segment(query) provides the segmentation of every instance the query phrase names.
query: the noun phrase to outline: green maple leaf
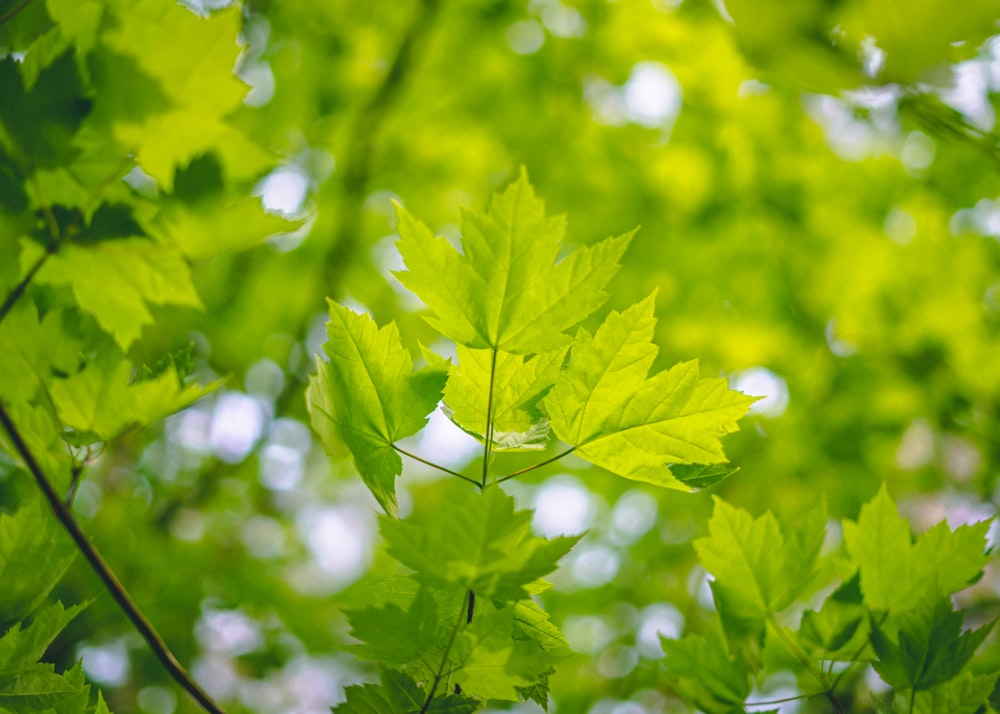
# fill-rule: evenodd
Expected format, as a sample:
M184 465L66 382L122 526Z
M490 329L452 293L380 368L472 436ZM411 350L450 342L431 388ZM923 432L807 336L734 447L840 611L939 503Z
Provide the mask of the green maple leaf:
M955 678L926 690L918 691L914 699L913 714L939 714L943 712L950 714L975 714L982 711L995 687L998 676L996 672L977 676L969 672L963 672Z
M86 246L67 244L50 257L35 277L36 282L57 285L68 285L81 308L94 316L100 326L115 338L122 350L126 350L139 337L142 327L153 322L149 305L173 305L201 308L202 304L193 286L190 267L179 252L173 247L137 238L101 242ZM42 249L31 243L22 250L22 265L32 265L38 258Z
M911 610L893 619L896 630L895 636L873 619L870 642L878 658L872 665L886 682L898 688L925 690L948 681L960 673L993 627L995 621L975 630L962 631L963 614L952 610L950 598L928 598Z
M462 253L444 238L434 236L432 231L397 205L399 240L398 246L407 268L395 275L431 309L428 322L455 343L474 348L490 348L520 354L545 352L564 346L570 339L562 333L598 308L606 300L605 287L613 275L633 233L605 240L591 247L580 248L555 264L565 229L563 219L547 217L525 174L522 170L521 177L501 194L495 195L486 211L463 213Z
M900 516L884 484L878 494L863 507L856 523L848 521L843 523L845 544L849 555L860 570L861 586L866 605L873 610L901 611L909 608L929 594L946 595L966 587L978 577L987 561L986 536L991 521L961 526L952 532L943 521L913 542L908 521Z
M736 422L756 399L728 389L726 379L700 379L697 361L685 362L646 378L658 350L653 343L655 293L622 313L612 312L593 336L581 328L572 346L568 364L543 402L553 432L586 460L624 477L687 491L689 487L671 474L669 463L715 464L726 461L719 438L738 429Z
M0 582L4 583L0 591L0 627L33 611L46 597L59 580L75 556L75 551L60 530L39 497L28 502L12 515L0 513Z
M38 661L55 638L65 627L85 606L79 605L66 609L60 603L56 602L36 612L33 617L30 625L22 629L18 622L0 638L0 677L22 670Z
M79 343L62 329L62 311L50 311L41 320L34 302L23 300L6 315L0 326L0 394L13 403L29 401L35 394L39 385L45 383L53 373L68 373L74 369L78 360Z
M56 60L40 71L32 86L27 87L18 64L11 56L0 60L0 117L0 140L10 148L26 167L51 166L71 157L74 151L71 140L90 110L91 102L85 97L81 78L72 52L67 50Z
M818 507L786 540L773 514L769 512L756 519L716 497L713 515L709 523L709 536L695 541L694 546L705 569L713 575L712 590L727 636L736 650L748 647L750 653L756 652L762 643L768 616L787 607L808 587L825 534L825 506Z
M742 709L743 704L751 689L749 672L739 660L732 659L727 652L725 643L719 633L713 632L705 636L689 634L677 640L660 637L665 654L665 663L669 680L674 689L687 701L708 714L731 714Z
M381 530L392 556L415 571L417 579L438 587L471 589L479 596L505 600L516 600L528 597L526 586L555 569L557 562L578 541L577 537L542 538L531 536L529 511L514 511L514 500L497 487L489 487L480 495L464 488L430 512L419 512L404 520L382 519Z
M329 339L323 347L330 360L326 366L320 365L321 375L310 386L308 405L314 422L325 422L320 434L335 435L352 453L361 476L383 508L391 515L396 513L395 479L402 471L401 458L393 448L394 442L421 429L440 399L447 373L433 366L413 373L412 357L403 346L395 322L379 329L371 318L331 302L327 330Z
M523 448L543 448L548 436L547 422L537 405L554 382L565 358L566 350L562 349L529 357L490 350L475 350L459 345L457 349L457 364L451 368L444 394L445 411L456 425L483 441L487 426L487 414L492 407L493 442L498 449ZM492 377L492 406L490 400L491 373Z
M146 426L182 409L219 386L219 382L204 386L195 384L185 385L175 366L169 366L159 374L139 381L132 381L132 365L115 350L104 350L86 365L83 370L65 379L53 380L49 391L63 425L105 441L111 441L131 425Z
M429 588L422 586L406 609L390 603L383 606L345 611L352 630L350 634L362 642L349 648L360 658L381 661L391 666L400 667L420 658L424 653L433 649L447 637L447 626L443 624L438 614L438 605Z
M213 13L210 18L200 17L182 6L151 0L116 0L112 5L116 22L101 38L108 50L132 58L140 71L162 92L167 106L138 117L118 115L113 125L115 139L135 150L140 164L166 190L171 190L176 167L207 151L215 150L228 158L249 143L224 119L241 106L249 88L233 74L240 51L238 40L242 19L240 8L232 7ZM185 52L177 52L178 37L184 37Z
M806 610L803 614L798 634L799 640L807 649L821 659L844 661L853 661L867 641L869 631L868 620L868 611L864 608L859 576L855 574L851 579L841 585L827 597L819 611Z
M520 690L534 688L551 668L552 659L531 640L514 640L514 612L512 607L496 608L483 601L478 607L474 619L458 633L449 657L454 666L451 674L463 691L473 696L485 699L518 700Z
M361 686L352 686L345 689L346 701L333 710L339 714L417 714L422 711L427 694L419 688L416 682L404 672L383 668L380 672L381 684L369 684ZM432 701L427 711L442 714L471 714L483 707L480 702L469 697L457 695L441 695Z

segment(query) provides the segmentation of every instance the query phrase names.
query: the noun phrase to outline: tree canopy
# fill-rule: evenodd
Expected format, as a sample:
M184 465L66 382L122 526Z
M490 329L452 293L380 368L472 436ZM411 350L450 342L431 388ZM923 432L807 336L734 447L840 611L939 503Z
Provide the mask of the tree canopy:
M207 706L177 684L185 676L227 712L555 711L594 714L760 711L1000 711L997 571L992 554L1000 461L1000 39L997 2L846 0L450 0L280 0L0 0L0 712L199 712Z

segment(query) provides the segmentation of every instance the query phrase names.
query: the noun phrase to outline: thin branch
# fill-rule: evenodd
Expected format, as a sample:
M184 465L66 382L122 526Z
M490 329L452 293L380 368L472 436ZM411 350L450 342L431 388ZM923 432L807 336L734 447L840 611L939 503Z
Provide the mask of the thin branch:
M576 447L571 447L550 458L536 464L518 470L498 479L496 483L501 483L508 480L532 471L559 460L574 452Z
M869 645L869 640L866 640L854 653L849 661L849 665L841 671L833 682L831 686L835 689L846 674L858 663L858 659L864 651ZM882 625L888 616L888 611L885 611L876 624L876 627Z
M84 464L74 464L71 470L71 481L64 500L64 504L69 508L71 507L80 483L80 479L85 468Z
M778 699L752 702L745 702L743 706L745 707L756 706L765 706L813 698L821 696L825 696L826 692L821 691L810 694L802 694Z
M836 714L845 714L842 706L837 698L829 681L821 669L817 668L815 664L796 642L789 637L772 612L768 610L766 614L768 623L791 654L811 672L824 689L823 693L827 698Z
M16 450L31 472L54 514L117 603L175 681L183 688L210 714L226 714L191 677L180 664L151 624L139 609L97 550L89 541L69 509L56 492L0 401L0 422L10 438Z
M495 384L495 378L497 358L497 350L495 347L491 353L491 359L486 421L486 427L484 437L484 451L481 484L481 488L485 488L487 483L494 429L493 420L493 404Z
M41 268L51 254L45 251L36 261L25 276L10 292L0 308L0 321L2 321L20 298L35 275Z
M425 459L415 454L405 450L395 444L391 444L392 448L399 453L423 464L429 467L459 478L475 485L481 488L479 482L458 472Z
M383 123L396 102L415 63L418 48L430 32L440 5L440 0L420 0L419 6L399 45L385 78L356 116L345 141L341 175L340 215L333 240L325 258L328 274L327 285L339 285L341 273L357 251L362 220L362 206L369 186L372 159Z
M427 697L421 709L419 714L426 714L432 702L438 686L444 675L444 670L453 645L458 632L465 620L466 610L465 602L463 602L463 606L459 611L459 615L451 632L449 639L442 656L441 662L436 673ZM473 596L470 590L465 600L468 601Z
M7 12L0 16L0 26L8 22L29 5L31 4L32 0L23 0L19 4L11 8Z

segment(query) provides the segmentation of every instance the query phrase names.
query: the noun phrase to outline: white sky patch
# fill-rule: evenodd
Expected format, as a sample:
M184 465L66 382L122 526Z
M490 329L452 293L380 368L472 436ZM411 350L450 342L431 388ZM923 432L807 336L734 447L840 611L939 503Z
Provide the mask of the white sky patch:
M209 443L220 459L229 463L238 463L248 455L262 434L266 420L264 410L259 402L251 397L238 392L229 392L221 395L215 405L209 430Z
M579 586L592 588L602 586L612 581L617 574L621 564L621 559L618 553L609 546L598 544L586 546L578 546L571 556L570 571L573 578Z
M571 649L577 652L590 654L600 651L609 645L615 637L615 633L604 618L592 615L582 615L567 618L563 624L562 629Z
M545 33L541 25L536 20L525 20L511 24L505 33L507 42L514 53L521 55L530 55L540 50L545 41Z
M611 540L617 545L627 545L633 543L647 533L656 523L658 512L658 505L655 499L644 491L637 489L632 489L623 494L618 500L611 512Z
M263 644L263 637L258 623L244 613L237 610L218 610L206 609L196 625L195 633L199 643L205 650L236 656L248 653L260 648Z
M124 638L120 638L102 645L89 645L79 648L77 657L82 659L84 670L89 677L98 683L114 687L120 686L127 681L130 671L130 659Z
M369 520L353 509L336 507L305 508L299 515L296 523L300 536L310 549L318 566L329 576L330 582L324 584L332 589L339 589L353 582L365 572L370 565L372 554L373 527Z
M534 498L533 528L539 534L546 537L554 537L560 535L578 535L592 526L596 510L592 494L574 477L567 475L559 475L548 479L537 491Z
M674 606L667 603L658 603L645 607L640 614L637 632L637 649L642 656L651 659L659 659L664 656L660 636L672 639L677 639L683 630L685 622L683 615Z
M786 381L770 370L763 367L754 367L730 376L731 388L748 395L764 397L750 406L750 413L756 413L768 417L777 417L782 415L787 408L789 401L789 395Z
M430 415L427 425L420 433L416 440L415 452L423 458L446 467L456 469L460 468L481 452L483 447L472 437L453 424L439 408ZM427 468L415 462L411 461L404 464L404 468ZM406 463L407 458L403 457Z
M658 62L644 61L636 64L622 89L626 116L632 122L648 128L654 128L672 125L681 108L682 93L680 84L668 68Z
M301 210L305 201L309 187L309 179L297 168L290 166L284 166L276 169L266 176L257 186L255 193L261 197L264 207L268 210L287 216L294 216Z

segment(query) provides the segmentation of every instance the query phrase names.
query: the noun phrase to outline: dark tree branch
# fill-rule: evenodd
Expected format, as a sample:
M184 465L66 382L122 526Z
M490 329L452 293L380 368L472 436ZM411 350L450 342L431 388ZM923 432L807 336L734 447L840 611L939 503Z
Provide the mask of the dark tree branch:
M143 614L97 550L89 541L67 506L57 493L32 453L1 402L0 403L0 422L10 438L16 450L31 472L54 514L115 600L174 680L183 688L210 714L226 714L183 668L163 640Z

